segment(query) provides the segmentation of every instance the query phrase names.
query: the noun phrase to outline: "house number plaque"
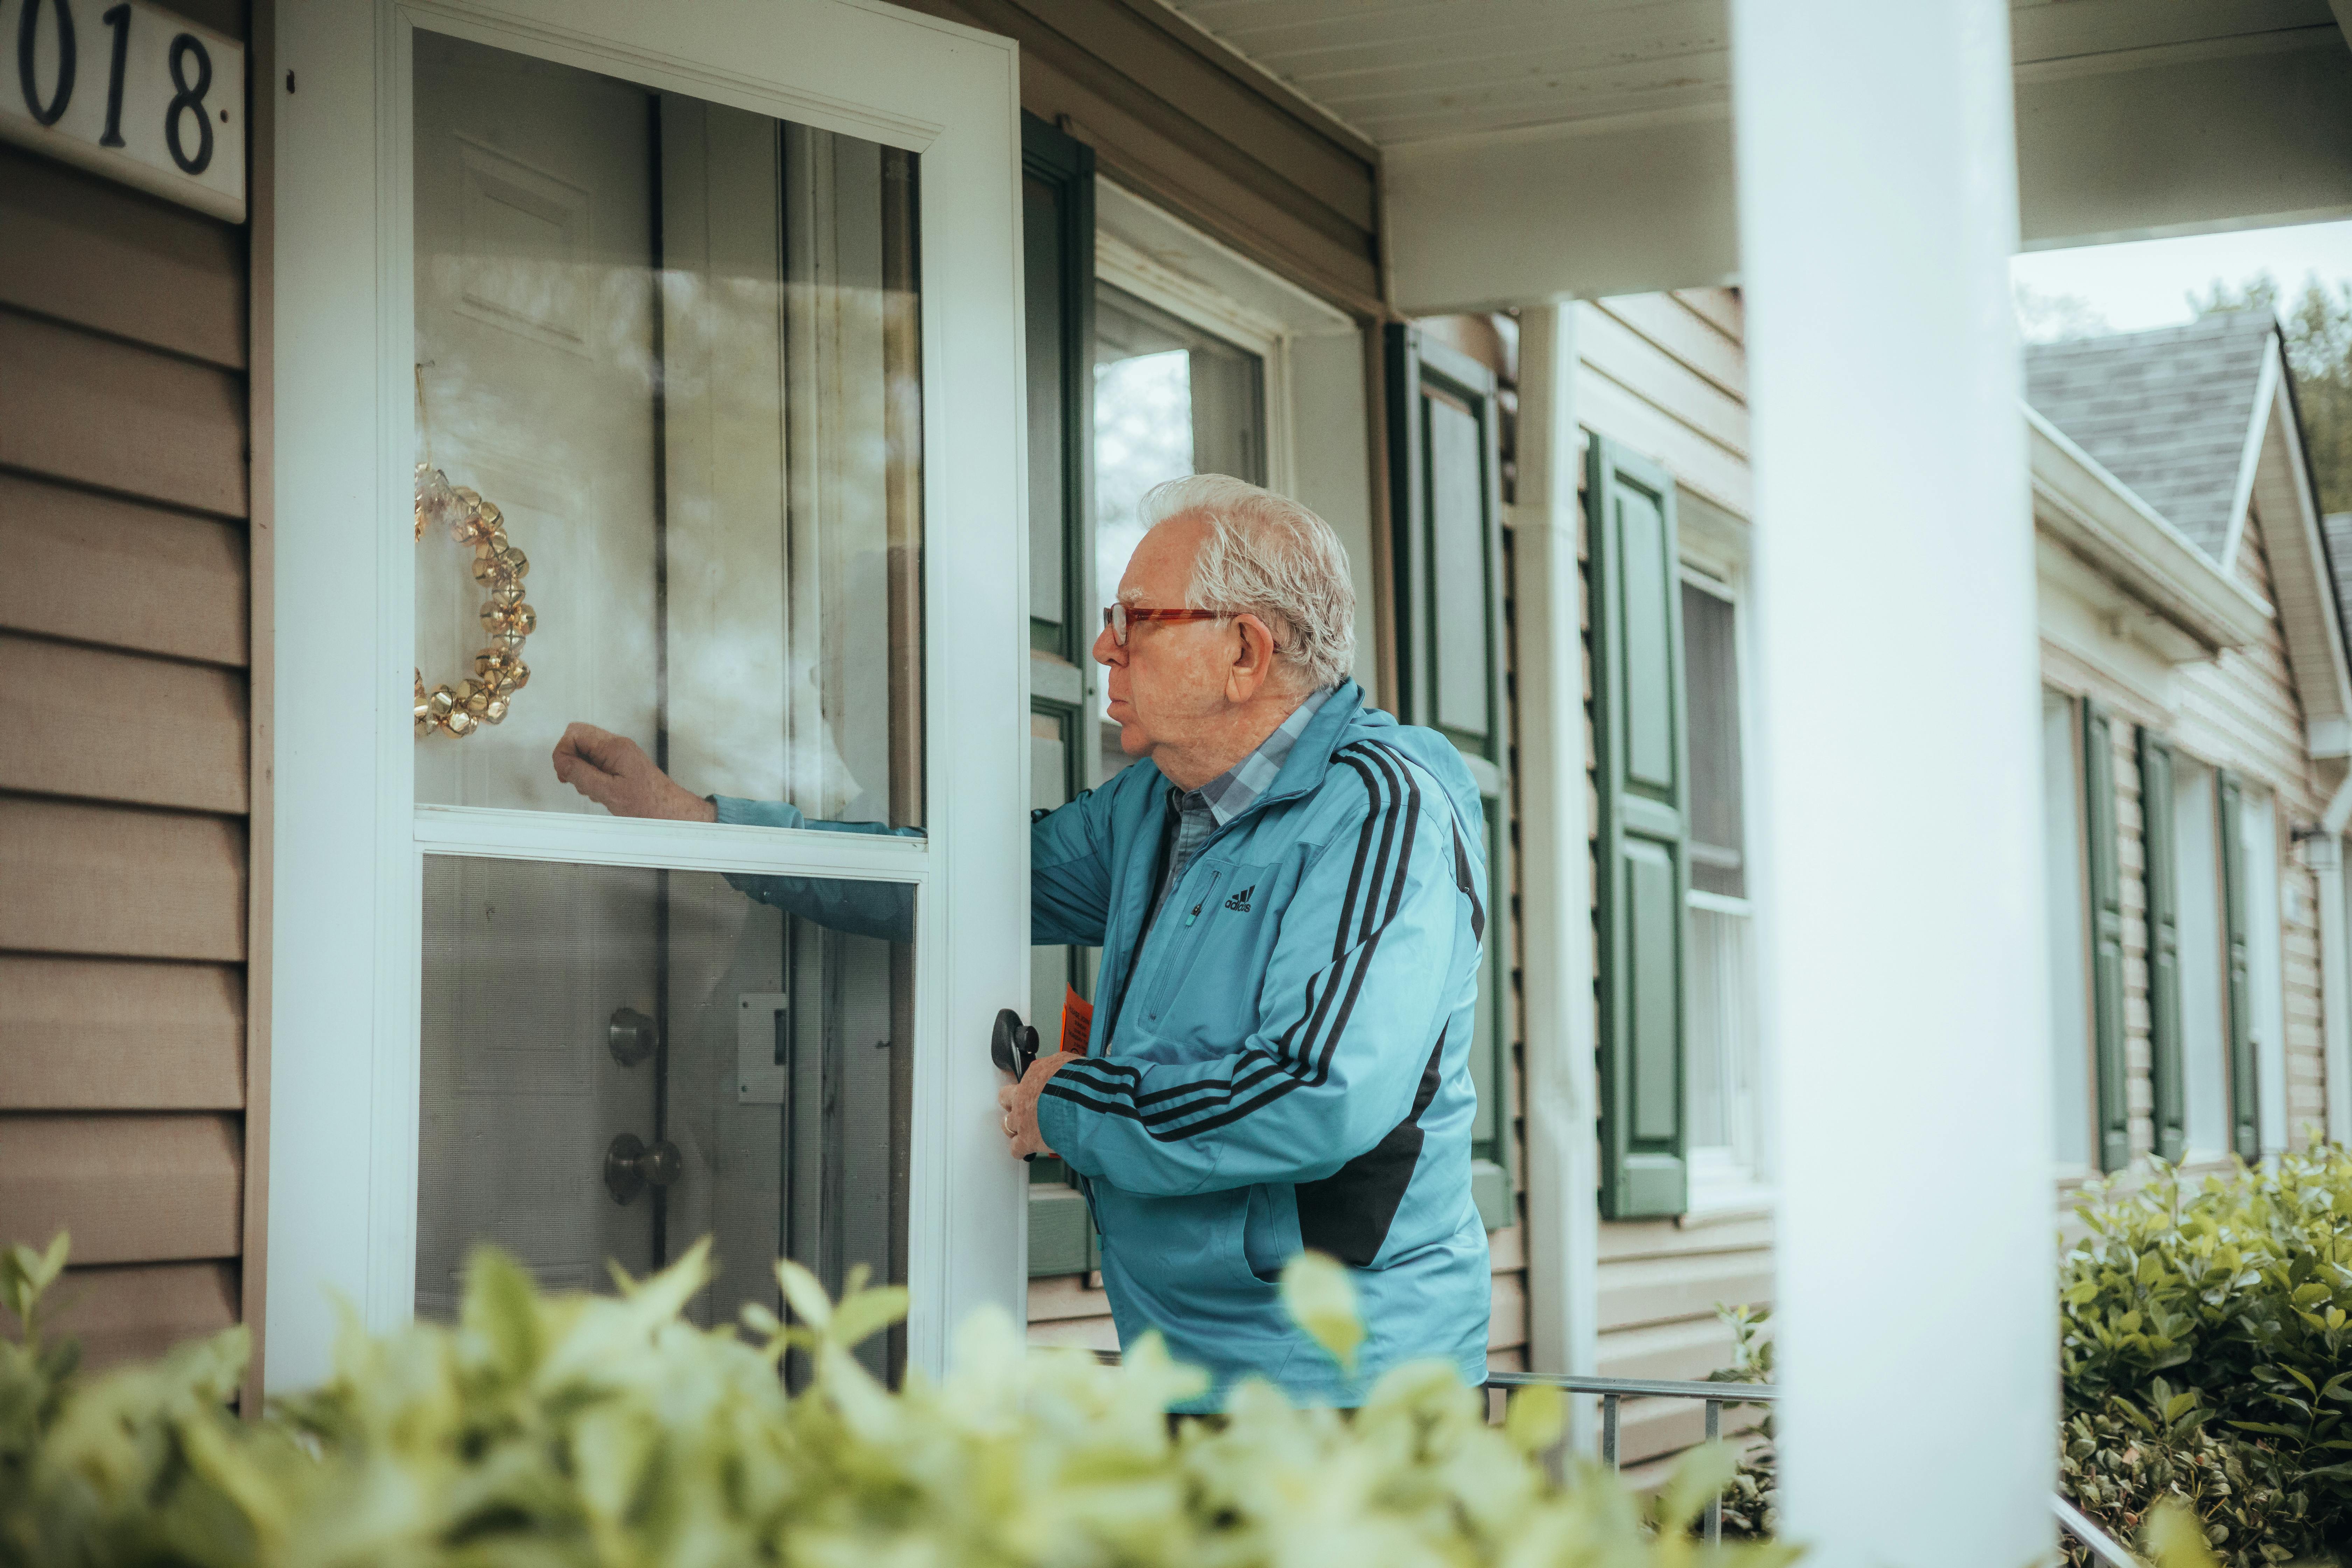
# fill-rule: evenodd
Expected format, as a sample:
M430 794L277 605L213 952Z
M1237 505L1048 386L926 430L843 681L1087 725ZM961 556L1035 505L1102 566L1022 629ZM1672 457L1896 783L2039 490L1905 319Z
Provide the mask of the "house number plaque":
M142 0L0 0L0 137L231 222L246 218L246 52L243 45Z

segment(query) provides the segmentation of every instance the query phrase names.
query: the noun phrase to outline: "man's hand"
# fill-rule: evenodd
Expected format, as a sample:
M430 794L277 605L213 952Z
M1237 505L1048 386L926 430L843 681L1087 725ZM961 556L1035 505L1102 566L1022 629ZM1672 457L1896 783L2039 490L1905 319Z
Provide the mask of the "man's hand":
M1009 1142L1013 1157L1020 1160L1034 1154L1052 1155L1055 1152L1045 1143L1037 1122L1037 1103L1047 1079L1063 1066L1080 1058L1068 1052L1037 1058L1024 1079L999 1088L999 1102L1003 1111L1002 1127Z
M616 816L709 822L717 821L716 805L692 794L662 773L635 742L585 723L569 725L554 750L552 761L556 777Z

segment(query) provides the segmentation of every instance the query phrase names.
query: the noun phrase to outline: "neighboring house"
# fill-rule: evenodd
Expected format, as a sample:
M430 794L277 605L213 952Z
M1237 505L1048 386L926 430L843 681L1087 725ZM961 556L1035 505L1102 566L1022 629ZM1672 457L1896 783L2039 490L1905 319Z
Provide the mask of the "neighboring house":
M2195 1168L2262 1155L2346 1129L2352 1070L2341 1043L2352 1001L2323 971L2346 941L2334 830L2319 827L2346 776L2347 687L2345 626L2273 319L2249 312L2175 329L2030 349L2027 414L2041 592L2057 1194L2152 1152ZM1713 1308L1772 1301L1773 1159L1764 1107L1775 1075L1758 1047L1754 923L1747 897L1748 504L1744 354L1736 292L1615 298L1576 307L1579 418L1626 466L1653 466L1679 527L1680 668L1666 674L1688 747L1680 1143L1685 1186L1652 1217L1603 1220L1591 1289L1597 1371L1613 1376L1696 1378L1728 1360L1729 1337ZM1633 1402L1623 1414L1621 1450L1630 1463L1683 1447L1698 1436L1696 1411L1668 1402ZM1586 690L1596 737L1622 727L1603 669L1627 657L1603 617L1588 617ZM1598 976L1602 1052L1623 1050L1605 1021L1612 987L1629 983L1603 959ZM1605 1205L1622 1149L1598 1149ZM1595 748L1595 802L1609 789L1606 741ZM2352 559L2352 519L2335 519L2338 560ZM1593 912L1604 928L1612 918L1604 876Z
M1026 818L1110 773L1088 648L1150 482L1218 468L1301 498L1348 542L1362 614L1357 673L1375 702L1447 735L1482 789L1491 863L1475 1196L1492 1238L1495 1364L1688 1378L1728 1353L1714 1309L1832 1278L1785 1216L1848 1217L1775 1142L1776 1106L1903 1087L1793 1081L1762 1047L1755 674L1773 616L1752 609L1749 365L1720 8L1116 0L698 0L648 9L608 0L173 0L251 91L206 124L207 171L138 103L129 151L103 142L91 0L27 6L21 77L0 93L0 1241L74 1233L68 1317L101 1363L241 1320L260 1347L253 1390L298 1386L326 1369L343 1298L374 1328L446 1310L475 1237L500 1239L552 1286L654 1268L707 1232L730 1268L698 1316L775 1298L760 1261L788 1252L838 1285L859 1262L911 1286L914 1314L877 1361L938 1368L967 1310L1025 1307L1035 1341L1108 1344L1084 1209L1051 1163L1005 1160L982 1039L1003 1005L1050 1024L1093 955L1026 949ZM2347 1131L2344 889L2332 870L2352 728L2341 624L2273 334L2252 317L2155 338L2037 353L2031 435L2049 710L2059 973L2063 1156L2084 1171L2153 1150L2275 1149L2324 1113ZM2016 153L2031 241L2238 225L2352 204L2334 163L2352 56L2309 7L2284 0L2179 17L2154 7L2018 6L2019 141L1940 88L1895 114L1980 173ZM551 784L545 760L566 719L627 730L698 789L910 827L908 838L610 820ZM1800 242L1816 274L1950 300L1936 278L1837 273L1878 226L1923 234L1961 206L1895 169L1863 181L1878 205L1824 226L1781 200L1748 205L1749 256ZM746 875L890 884L917 913L914 942L818 931L740 896ZM502 509L473 556L412 521L421 457ZM494 674L526 631L531 675L501 724L458 735L425 684ZM1865 819L1916 801L1910 758L1832 741L1820 764ZM2197 183L2163 149L2192 121L2241 129L2278 181ZM1973 1310L2040 1284L1946 1268L1935 1242L1882 1230L1873 1243ZM2046 1396L2046 1376L2006 1367L1935 1438L1959 1442ZM1935 925L1901 834L1939 831L1915 813L1883 846L1887 923ZM1949 368L1862 356L1861 371L1795 383L1850 424L1852 390ZM1882 443L1967 471L1983 431L1917 419ZM1817 89L1745 93L1739 124L1787 132L1820 123ZM1852 557L1917 538L1916 499L1884 484ZM1696 1409L1630 1407L1628 1458L1686 1446ZM1913 1205L1967 1178L1885 1152L1867 1178ZM80 18L84 96L36 92L66 12ZM1893 1019L1885 1048L1964 1060L1941 1018ZM2114 424L2083 386L2115 384L2132 353L2149 402ZM2170 838L2142 829L2143 756L2168 778ZM1944 340L1953 385L1991 384L1981 344ZM1947 68L1931 47L1841 85ZM1961 247L1990 256L2017 237L2000 213ZM1827 1129L1841 1153L1903 1108ZM1937 605L1952 584L1868 583ZM2306 104L2276 134L2251 104Z
M2352 1074L2340 1043L2352 1001L2342 984L2343 903L2335 831L2323 828L2352 759L2352 682L2337 574L2308 468L2279 325L2265 311L2215 315L2184 327L2035 346L2026 355L2037 520L2041 539L2048 853L2058 1161L2072 1176L2120 1170L2147 1152L2192 1165L2262 1155L2347 1130L2341 1108Z

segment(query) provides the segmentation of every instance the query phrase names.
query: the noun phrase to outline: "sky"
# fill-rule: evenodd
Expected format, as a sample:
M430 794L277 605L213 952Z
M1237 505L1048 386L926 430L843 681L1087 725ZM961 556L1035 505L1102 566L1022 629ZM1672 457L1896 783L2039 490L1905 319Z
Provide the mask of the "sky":
M2276 228L2035 252L2016 256L2011 264L2012 282L2040 297L2075 297L2108 331L2127 331L2185 323L2193 318L2183 296L2202 290L2217 278L2234 286L2264 270L2277 278L2284 293L2298 293L2312 273L2331 285L2352 280L2352 220Z

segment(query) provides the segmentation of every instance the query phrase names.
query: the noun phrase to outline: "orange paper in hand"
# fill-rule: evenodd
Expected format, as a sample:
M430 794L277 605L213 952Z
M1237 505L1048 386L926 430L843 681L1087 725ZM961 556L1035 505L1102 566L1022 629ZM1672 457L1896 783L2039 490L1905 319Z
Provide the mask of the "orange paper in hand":
M1066 1054L1082 1056L1087 1054L1093 1012L1092 1005L1072 988L1066 988L1062 1017L1059 1050Z

